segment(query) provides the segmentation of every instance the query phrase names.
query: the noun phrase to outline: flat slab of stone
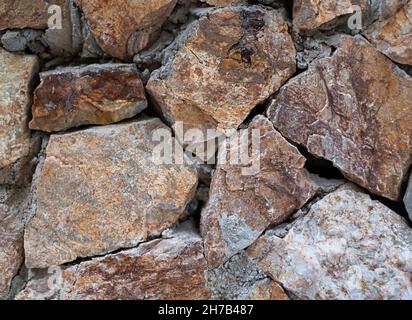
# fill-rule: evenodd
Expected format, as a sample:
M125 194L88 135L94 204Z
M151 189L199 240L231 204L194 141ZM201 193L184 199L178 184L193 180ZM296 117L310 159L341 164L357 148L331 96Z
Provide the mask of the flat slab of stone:
M153 160L154 149L160 143L153 141L153 134L156 130L171 131L158 119L144 119L123 124L98 127L71 133L51 136L43 163L36 174L34 185L34 216L27 224L25 232L25 243L26 267L31 268L44 268L69 262L81 257L88 257L105 254L119 249L132 247L174 225L182 216L186 206L195 194L198 179L196 170L188 165L160 164Z

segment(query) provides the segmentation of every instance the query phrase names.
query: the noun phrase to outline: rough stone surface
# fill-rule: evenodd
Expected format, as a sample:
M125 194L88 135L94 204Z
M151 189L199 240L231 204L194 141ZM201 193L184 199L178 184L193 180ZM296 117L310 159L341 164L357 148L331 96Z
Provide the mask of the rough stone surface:
M0 4L0 30L17 28L16 29L26 28L43 29L47 28L48 12L48 1L40 0L2 0Z
M158 35L162 25L175 7L177 0L155 0L151 1L141 0L122 0L112 1L90 0L75 0L76 4L81 8L86 18L91 31L95 37L97 43L107 55L121 59L127 59L143 49L153 42Z
M241 252L233 257L219 268L209 271L207 276L208 282L208 286L211 290L211 298L218 300L288 300L287 296L281 287L276 283L267 277L245 253Z
M206 129L225 128L235 128L241 124L255 106L266 99L280 87L295 71L296 66L295 59L296 52L291 38L288 32L288 25L278 11L265 9L259 6L238 6L207 10L197 22L193 22L186 30L168 49L162 68L153 72L147 86L148 91L162 111L166 120L172 125L178 122L183 122L185 131L192 128Z
M312 63L307 71L296 77L283 87L269 108L268 114L274 125L285 137L306 147L311 154L331 161L350 180L379 195L399 201L402 182L412 162L412 82L412 78L386 58L361 37L344 36L338 49L331 58L320 59Z
M301 299L412 299L412 231L404 219L377 201L372 201L369 196L349 187L342 187L314 205L308 214L295 224L284 239L273 236L262 236L248 251L248 255L272 278Z
M12 184L17 183L20 178L24 166L29 162L34 149L35 139L32 139L30 132L27 125L31 100L30 93L32 80L35 76L38 69L38 60L35 56L11 54L0 48L0 155L0 184Z
M41 83L34 93L34 99L32 111L33 119L30 123L30 128L49 132L65 130L70 128L88 124L109 124L133 117L147 107L147 102L145 97L144 88L136 67L130 64L105 64L101 65L89 65L85 67L69 67L41 73Z
M223 144L219 152L219 163L212 180L209 201L202 213L201 225L202 233L205 243L205 254L209 264L212 268L216 268L228 259L253 243L265 229L272 225L280 224L290 216L294 210L299 209L317 193L317 187L310 180L307 172L304 168L305 159L294 146L290 145L273 127L269 120L260 115L250 123L249 130L260 130L260 153L253 155L255 161L260 161L258 171L249 173L243 170L251 164L235 165L228 162L223 165L223 160L235 150L232 146L225 156L225 151L229 143Z
M52 135L46 150L46 157L43 164L38 170L34 184L34 216L26 226L25 241L26 267L31 268L43 268L72 261L79 257L87 257L99 255L123 248L132 247L171 226L178 221L195 192L197 184L197 170L186 165L158 164L152 157L155 147L159 144L151 139L155 130L169 130L157 119L144 119L139 121L124 124L92 128L82 131L59 135Z
M409 216L409 218L412 222L412 174L411 174L408 185L407 190L404 197L404 203Z
M377 47L377 49L393 60L399 63L412 65L412 1L408 1L403 7L393 15L388 18L383 20L381 19L370 26L364 33L367 38Z
M236 4L242 4L246 3L246 0L202 0L200 1L205 2L210 5L215 6L224 6Z
M206 262L203 255L202 239L191 230L183 230L176 232L170 239L157 239L141 245L135 248L85 262L63 269L61 284L48 292L47 284L53 275L31 280L23 291L18 295L18 299L47 299L79 300L100 300L113 299L117 300L156 299L179 300L206 299L210 298L210 292L206 285Z

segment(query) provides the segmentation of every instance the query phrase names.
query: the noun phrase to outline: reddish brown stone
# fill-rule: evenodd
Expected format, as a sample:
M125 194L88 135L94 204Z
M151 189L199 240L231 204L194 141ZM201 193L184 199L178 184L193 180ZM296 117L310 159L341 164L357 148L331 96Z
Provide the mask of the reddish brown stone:
M175 7L177 0L119 0L113 1L103 0L74 0L83 11L91 31L95 37L98 45L102 48L104 52L113 57L124 59L129 58L149 45L157 36L162 25Z
M214 174L211 185L209 201L202 213L201 227L205 245L205 255L211 268L216 268L238 252L252 244L268 226L283 223L296 209L300 208L317 193L317 187L310 180L307 172L304 168L305 158L276 131L270 121L262 116L257 116L248 127L252 135L253 129L260 130L260 147L259 154L255 154L252 162L243 165L223 164L224 151L227 145L223 144L219 152L219 163ZM251 174L243 170L249 167L251 163L260 164L257 171ZM234 149L232 148L227 154L228 158ZM248 152L252 154L252 148Z
M31 129L50 132L64 130L74 127L90 124L109 124L133 117L147 107L147 103L142 82L135 66L126 64L106 64L104 65L91 65L84 67L72 67L41 73L41 83L34 93L34 101L32 109L33 119L29 125Z
M48 14L48 1L40 0L2 0L0 4L0 30L7 29L17 29L26 28L43 29L47 28Z
M360 36L354 37L344 36L338 49L332 57L321 59L311 64L308 70L290 81L280 92L270 106L268 113L276 128L287 138L306 147L313 155L330 160L349 179L377 194L395 200L399 199L402 182L412 162L412 78L394 64Z

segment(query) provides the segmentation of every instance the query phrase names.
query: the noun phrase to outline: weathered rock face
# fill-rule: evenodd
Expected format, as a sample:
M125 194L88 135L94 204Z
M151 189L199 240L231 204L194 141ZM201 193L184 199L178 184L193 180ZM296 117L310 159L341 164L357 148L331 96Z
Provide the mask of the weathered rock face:
M401 184L412 161L412 79L362 38L345 36L333 57L318 60L310 65L309 69L292 80L284 86L269 108L268 114L277 129L289 139L306 147L310 153L331 161L349 179L377 194L395 200L399 200Z
M34 148L34 143L27 125L31 98L30 97L30 89L31 83L38 69L38 60L35 56L11 54L0 48L0 155L0 184L12 184L17 183L20 178L20 172L29 160Z
M48 281L53 275L30 281L23 292L19 293L18 299L49 299L80 300L112 299L117 300L134 299L191 299L206 299L210 298L210 292L206 285L206 262L203 255L202 239L192 231L180 231L168 239L157 239L141 245L139 247L117 253L69 267L63 270L61 284L50 290L47 286Z
M377 201L372 201L369 196L348 187L343 187L316 203L305 217L299 220L284 239L268 235L261 237L248 251L248 255L254 259L262 269L286 289L303 299L412 299L411 273L412 269L412 231L406 223L404 219Z
M407 190L404 197L404 203L410 219L412 222L412 174L411 174L408 185Z
M253 154L249 144L249 152L254 158L251 162L238 165L231 164L229 157L236 150L231 146L226 155L224 151L229 145L229 141L223 144L219 153L219 163L212 180L209 201L202 213L201 225L202 233L205 243L205 253L210 267L216 268L234 255L252 244L267 227L284 222L296 209L300 208L317 193L317 188L310 180L308 174L304 168L305 158L276 131L270 121L262 116L257 116L248 127L252 135L254 130L259 130L260 144L260 152ZM251 164L256 167L257 171L249 173L243 170L252 166ZM227 156L228 161L224 162ZM249 143L253 143L251 138Z
M31 28L38 29L43 29L47 28L48 12L48 5L46 1L42 0L2 0L0 4L0 30L7 29Z
M354 9L351 0L297 0L293 2L293 27L303 32L310 32L332 21L338 17L353 13Z
M43 268L75 260L78 257L86 257L103 254L118 249L132 247L176 223L182 215L187 204L195 193L197 184L197 173L195 169L185 165L159 164L153 160L152 156L157 143L152 141L152 135L155 130L168 130L158 119L147 119L125 124L91 128L87 130L60 135L52 135L47 147L45 160L35 179L34 186L35 214L26 227L25 242L26 266L30 268Z
M296 71L295 58L296 52L291 38L288 32L288 26L283 17L276 10L268 10L255 6L248 7L238 6L210 10L197 21L191 24L185 32L169 47L164 66L153 73L147 87L150 94L161 109L166 120L173 125L177 122L183 122L185 131L192 128L206 129L225 128L235 128L243 122L253 108L272 94Z
M98 44L107 55L121 59L128 59L134 54L147 47L158 35L162 25L172 11L176 4L177 0L156 0L152 1L138 0L122 0L112 1L90 0L75 0L76 4L81 8L86 18L91 30Z
M224 264L218 268L208 272L208 287L211 289L212 299L223 300L288 300L287 296L281 287L275 282L268 278L244 252L234 256Z
M41 84L35 91L32 111L33 119L30 123L30 128L49 132L63 130L87 124L109 124L133 117L147 107L147 102L145 97L144 88L136 67L130 64L105 64L101 65L89 65L85 67L69 67L41 73Z
M242 4L246 3L246 0L202 0L200 1L205 2L210 5L215 6L223 6L235 4Z
M377 47L377 49L393 60L399 63L412 65L412 1L408 1L403 7L392 16L391 16L386 19L380 19L369 27L364 33L369 40Z

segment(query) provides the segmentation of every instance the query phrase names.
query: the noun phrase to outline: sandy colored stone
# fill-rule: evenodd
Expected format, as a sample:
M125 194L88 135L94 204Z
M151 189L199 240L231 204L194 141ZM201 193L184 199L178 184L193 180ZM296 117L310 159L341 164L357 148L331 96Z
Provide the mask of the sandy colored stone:
M31 129L50 132L63 130L89 124L108 124L117 122L134 116L146 108L147 104L143 85L135 65L129 64L98 64L81 67L69 67L40 73L41 82L34 93L34 101L32 109L33 118L29 125Z
M201 2L205 2L210 5L215 6L224 6L236 4L242 4L246 3L246 0L201 0Z
M294 28L304 32L310 32L328 23L341 16L353 13L354 11L353 5L351 0L296 0L293 4L293 24Z
M123 124L95 127L82 131L59 135L52 135L46 150L46 156L43 164L38 170L34 184L34 216L26 226L25 237L26 267L31 268L43 268L72 261L78 258L104 254L118 249L132 247L152 236L158 235L163 230L175 224L183 214L186 206L196 191L197 181L197 170L186 165L158 164L153 157L155 148L160 143L152 141L154 130L170 131L159 119L143 119L138 121Z
M61 284L49 290L47 284L56 275L46 275L39 279L30 280L24 291L18 295L17 299L49 299L72 300L156 300L160 299L179 300L207 299L211 296L205 280L206 262L203 255L202 239L191 230L182 230L174 234L171 238L154 240L135 248L85 262L66 268L62 271Z
M404 197L404 203L409 216L409 218L412 222L412 175L411 173L409 180L408 186Z
M309 213L295 224L284 239L269 235L262 236L255 244L248 249L248 255L271 277L286 289L302 299L358 299L362 300L389 299L412 299L412 231L403 218L377 201L372 201L369 196L350 187L344 187L328 195L312 207Z
M236 128L244 121L254 107L275 92L295 71L296 66L295 59L296 52L285 20L278 11L265 9L259 6L238 6L206 10L199 20L189 25L185 32L169 47L162 67L153 72L147 86L148 91L161 110L166 120L172 125L183 121L185 131L191 128L207 129L224 128Z
M250 134L255 130L260 130L260 153L254 154L252 162L241 165L232 164L228 161L223 165L223 160L227 156L229 160L230 154L236 149L231 147L226 156L224 150L230 146L228 141L223 144L219 152L219 163L212 179L208 204L202 212L201 227L205 245L205 255L211 268L216 268L237 253L251 245L262 233L269 226L279 224L286 220L295 210L300 208L317 193L317 187L310 180L307 172L304 168L305 158L275 130L269 120L259 115L252 122L249 127ZM257 169L250 172L243 170L252 166ZM249 154L252 154L252 150L249 146ZM249 143L253 143L251 137Z
M384 20L379 20L370 26L364 33L367 38L377 47L377 49L394 61L399 63L412 65L412 1L408 1L403 7L393 15Z
M115 1L101 0L75 0L76 4L81 8L85 16L91 31L95 37L97 43L103 50L107 54L113 57L121 59L127 59L148 46L158 35L162 25L173 10L177 2L176 0L119 0Z
M412 87L412 78L394 64L360 36L354 37L344 36L339 47L332 57L321 59L311 64L308 70L288 82L269 106L268 114L274 125L285 137L306 147L311 154L331 161L350 180L379 195L395 200L399 199L402 182L412 162Z
M242 252L234 256L220 267L209 271L207 277L208 281L207 284L211 291L211 298L217 300L288 300L287 296L281 287L265 275L253 261L242 251Z
M33 141L27 124L29 116L31 83L37 72L38 68L38 60L35 56L27 55L19 55L10 53L0 48L0 155L0 184L10 184L15 183L19 178L20 172L29 160L33 147Z

